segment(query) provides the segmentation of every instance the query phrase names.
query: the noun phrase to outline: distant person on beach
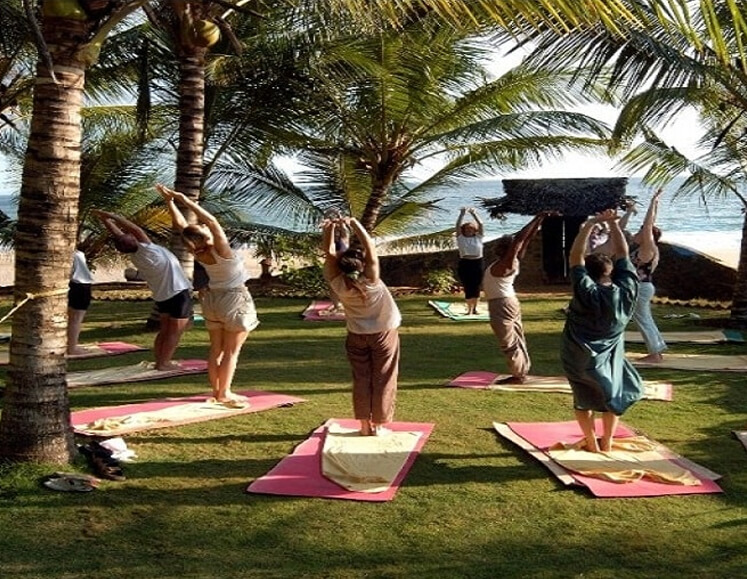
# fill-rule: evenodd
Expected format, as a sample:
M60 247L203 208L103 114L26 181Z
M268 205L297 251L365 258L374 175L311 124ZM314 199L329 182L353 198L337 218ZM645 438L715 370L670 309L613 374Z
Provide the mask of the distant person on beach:
M531 366L531 362L523 329L521 307L514 288L514 282L520 271L520 264L532 239L536 236L547 213L540 213L519 231L508 237L500 253L500 257L491 263L485 270L482 280L482 286L487 300L491 327L497 339L501 350L506 358L510 376L499 380L500 384L521 384L525 382Z
M143 229L122 216L102 210L94 210L93 214L99 218L113 237L115 248L128 256L135 267L152 292L159 315L159 329L154 342L155 366L157 370L170 370L179 368L179 364L172 360L182 335L189 323L192 314L191 285L175 255L167 249L152 242Z
M584 435L586 450L593 452L610 451L620 415L643 396L641 376L625 357L624 330L634 311L639 284L637 275L628 255L628 245L614 210L608 210L585 221L575 239L568 258L571 269L572 297L562 335L561 358L565 373L572 389L575 417ZM589 236L594 225L602 222L608 223L611 246L615 258L602 254L587 254ZM601 412L603 431L602 440L597 440L594 427L594 412Z
M155 187L165 200L174 228L180 232L186 246L194 255L196 261L203 266L207 277L207 286L201 290L202 313L210 340L208 371L213 396L216 402L230 407L245 407L249 404L245 397L232 393L232 384L242 347L250 332L260 325L253 299L245 283L249 276L244 266L243 259L233 251L223 228L212 214L185 195L159 184ZM189 224L177 203L196 215L197 224Z
M463 287L466 303L467 315L477 315L483 272L483 240L484 230L482 222L478 216L475 208L462 207L456 222L456 240L459 257L457 271L459 279ZM465 223L464 219L468 212L474 219Z
M384 426L394 420L400 350L398 327L401 322L400 312L390 292L379 276L379 260L374 242L360 223L354 218L345 218L323 221L322 249L325 255L324 277L345 306L347 333L345 345L353 376L353 408L355 418L360 421L360 434L365 436L386 434L390 431ZM339 254L335 243L336 230L340 227L348 227L359 244Z
M78 355L87 353L87 349L79 345L79 338L83 321L91 303L93 278L84 253L77 248L73 255L73 261L69 283L68 300L67 352L68 355Z
M652 277L659 263L660 254L658 246L658 242L661 236L661 230L655 225L659 202L663 190L659 189L653 194L644 220L638 232L631 237L630 259L635 266L640 282L640 286L633 318L644 339L648 354L640 359L641 362L658 363L663 360L663 352L668 348L652 315L651 303L655 295L655 288Z

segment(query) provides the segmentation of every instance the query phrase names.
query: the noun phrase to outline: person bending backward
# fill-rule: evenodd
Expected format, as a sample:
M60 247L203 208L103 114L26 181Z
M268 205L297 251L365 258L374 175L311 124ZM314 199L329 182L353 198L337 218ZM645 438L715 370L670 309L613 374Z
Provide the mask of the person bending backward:
M208 371L212 392L216 402L229 405L243 407L249 405L245 398L232 393L231 388L242 346L248 335L259 323L253 299L246 286L248 276L241 257L232 250L224 230L215 217L198 204L184 195L160 184L155 187L164 199L171 216L174 228L180 231L186 247L194 254L195 258L204 268L209 279L207 286L201 290L202 312L210 340ZM177 202L195 214L198 224L189 224L177 206Z
M456 223L456 239L459 256L457 273L464 290L467 309L467 315L478 315L477 307L480 295L480 286L483 274L483 236L484 232L483 225L474 208L462 207ZM468 211L475 220L464 223L464 218Z
M572 388L575 417L584 434L586 449L592 452L609 451L620 416L643 395L641 376L625 357L624 344L624 330L633 313L638 292L638 278L628 255L628 246L614 210L608 210L587 220L581 227L571 249L569 260L571 268L572 297L562 335L561 358L565 373ZM585 255L591 230L599 222L608 222L611 246L616 256L615 261L607 255L597 253ZM594 428L594 412L601 412L604 434L599 442L596 438Z
M667 349L667 345L654 320L651 308L651 302L655 294L655 287L652 280L652 276L658 265L660 253L657 243L661 235L661 231L655 224L659 201L662 190L658 189L653 195L643 222L638 232L632 236L630 256L631 260L635 266L640 282L639 292L633 317L644 339L648 353L641 361L657 363L661 362L663 358L662 353Z
M87 264L85 254L79 250L75 250L73 257L73 262L69 284L68 299L67 353L69 355L84 354L87 350L79 345L79 338L83 320L91 303L93 276Z
M322 249L325 255L324 277L342 302L346 313L347 336L345 346L353 377L353 406L355 418L361 421L360 434L365 435L382 435L390 432L384 426L393 420L395 407L400 350L398 328L401 322L400 312L390 292L379 276L379 261L374 243L361 224L354 217L323 221ZM360 243L360 247L352 247L338 255L334 241L337 228L347 226Z
M520 304L514 288L514 282L520 271L520 261L525 255L528 245L538 232L547 213L542 213L534 218L518 232L511 236L500 258L494 261L486 268L482 281L483 290L488 301L490 324L499 344L501 350L505 356L511 376L501 379L497 383L510 384L519 384L524 383L531 366L531 362L523 329Z
M155 364L157 370L167 370L179 367L178 363L171 361L178 346L181 336L188 325L192 313L191 286L176 256L167 249L152 242L144 231L138 226L122 216L102 210L94 210L94 214L100 219L113 237L115 248L128 256L152 292L160 318L159 330L154 343Z

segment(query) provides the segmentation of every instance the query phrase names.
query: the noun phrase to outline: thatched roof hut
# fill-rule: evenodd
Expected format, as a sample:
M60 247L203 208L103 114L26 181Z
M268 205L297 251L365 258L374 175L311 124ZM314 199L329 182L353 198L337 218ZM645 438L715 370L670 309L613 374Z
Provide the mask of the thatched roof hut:
M527 215L535 215L543 211L556 211L567 217L585 217L607 209L625 207L627 178L566 178L564 179L503 179L503 185L505 196L497 199L483 199L482 204L492 218L502 218L508 213Z

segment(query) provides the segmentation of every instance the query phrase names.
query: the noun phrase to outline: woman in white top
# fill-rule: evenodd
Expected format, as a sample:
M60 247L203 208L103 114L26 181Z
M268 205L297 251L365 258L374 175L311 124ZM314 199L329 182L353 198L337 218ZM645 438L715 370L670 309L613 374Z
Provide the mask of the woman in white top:
M507 360L510 376L499 380L498 383L511 384L519 384L524 383L531 366L531 362L523 329L520 304L514 288L514 280L519 275L520 263L530 242L539 230L546 213L542 213L534 218L518 232L508 238L500 257L489 265L484 272L483 287L488 304L491 327Z
M361 421L360 434L365 435L382 435L388 432L384 425L393 421L396 397L400 347L398 329L401 322L400 312L389 291L379 276L379 262L374 243L360 223L354 217L324 221L322 248L325 255L324 276L344 306L348 333L345 346L353 375L353 403L355 418ZM341 253L337 252L334 241L337 228L348 226L362 247L352 247Z
M86 348L79 346L79 337L83 320L91 303L93 276L87 265L85 254L79 250L75 250L73 258L73 263L69 285L68 302L67 355L79 355L87 352Z
M459 279L464 289L467 311L467 315L478 315L478 306L483 270L483 236L484 232L483 225L474 208L462 207L456 223L456 239L459 256L457 271ZM464 217L468 211L475 221L464 222Z
M246 399L232 393L231 388L241 348L249 333L259 324L253 300L245 284L248 277L241 258L233 252L223 228L212 214L184 195L160 184L155 187L165 200L175 228L180 231L185 244L205 270L209 279L208 286L201 291L202 312L210 338L210 349L208 363L208 373L215 402L232 406L247 406ZM197 219L198 224L189 224L177 206L177 202L193 212Z

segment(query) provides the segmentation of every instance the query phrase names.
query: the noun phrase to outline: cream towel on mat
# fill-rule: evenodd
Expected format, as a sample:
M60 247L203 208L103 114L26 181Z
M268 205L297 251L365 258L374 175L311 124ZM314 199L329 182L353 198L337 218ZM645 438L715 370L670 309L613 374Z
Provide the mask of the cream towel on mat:
M584 441L571 445L557 443L548 449L548 455L559 464L568 470L582 475L620 483L629 483L645 478L656 482L675 485L698 486L702 482L688 470L669 459L659 451L660 445L642 436L621 439L614 439L612 450L608 452L594 453L583 450Z
M402 432L394 431L382 436L361 436L357 430L342 427L335 423L331 423L326 430L322 452L322 474L328 479L346 489L352 491L374 493L383 492L390 488L411 454L415 449L418 441L422 434L418 432Z

